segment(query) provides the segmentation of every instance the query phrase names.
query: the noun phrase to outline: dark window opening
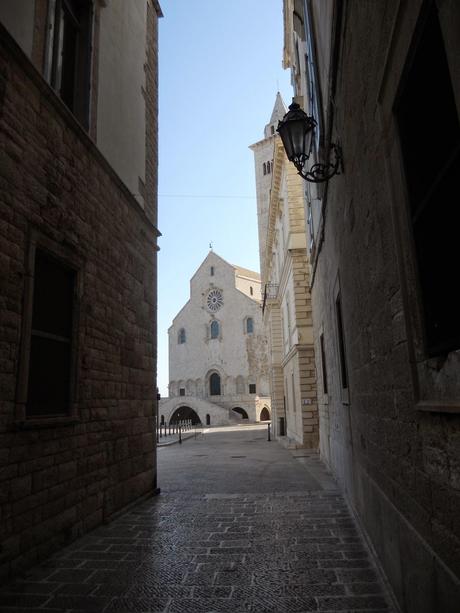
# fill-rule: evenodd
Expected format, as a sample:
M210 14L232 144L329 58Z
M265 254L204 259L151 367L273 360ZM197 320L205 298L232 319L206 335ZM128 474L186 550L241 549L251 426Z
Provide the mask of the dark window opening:
M256 392L256 384L249 384L249 393L251 394L255 394Z
M207 426L211 425L211 419L209 414L206 414L206 425L209 425Z
M70 405L72 357L73 308L76 274L77 273L37 249L35 259L32 323L27 403L27 416L36 416L64 414L69 413Z
M326 394L328 393L327 372L325 352L324 343L324 336L322 333L320 336L321 366L322 364L322 377L323 393Z
M66 105L84 125L88 128L90 83L92 12L92 3L87 0L55 0L54 7L49 25L50 37L49 47L50 57L50 84L57 92Z
M180 329L178 337L178 343L181 344L185 344L186 342L186 333L184 328L183 328L181 329Z
M217 373L213 373L210 378L210 395L220 395L221 393L221 382L220 377Z
M338 294L336 301L336 311L337 327L339 347L339 355L340 365L341 381L342 389L348 389L348 378L346 362L345 343L343 328L341 298Z
M253 288L251 285L249 289L250 289L250 295L253 296Z
M180 388L179 391L179 395L181 396L185 396L185 388Z
M254 329L254 326L253 319L249 317L246 322L246 331L248 334L252 334Z
M423 29L417 41L417 47L410 57L395 106L395 110L407 185L414 244L424 319L426 349L429 356L439 355L460 348L460 303L454 279L458 276L458 229L460 221L460 214L455 197L460 169L460 125L436 6L433 2L421 19Z
M216 320L212 321L210 328L211 335L211 339L217 339L219 336L219 324Z
M267 170L266 163L263 163L263 175L266 175L267 174Z
M214 276L214 266L211 266L210 269L210 276Z

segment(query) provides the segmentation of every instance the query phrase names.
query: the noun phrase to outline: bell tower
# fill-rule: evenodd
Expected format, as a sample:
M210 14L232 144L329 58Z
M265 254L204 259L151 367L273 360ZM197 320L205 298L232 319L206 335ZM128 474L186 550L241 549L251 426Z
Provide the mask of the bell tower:
M259 251L260 267L262 279L265 279L264 260L265 246L267 231L270 192L272 180L274 141L277 134L276 130L278 123L286 113L287 109L279 91L277 92L274 107L269 121L264 128L264 138L249 147L254 152L257 206L259 237Z

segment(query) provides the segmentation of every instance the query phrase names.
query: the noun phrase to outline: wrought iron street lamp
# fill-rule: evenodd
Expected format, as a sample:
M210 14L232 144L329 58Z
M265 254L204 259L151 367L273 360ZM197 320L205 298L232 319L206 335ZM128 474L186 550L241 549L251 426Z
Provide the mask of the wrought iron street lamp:
M305 180L316 183L328 181L334 174L339 174L342 170L342 155L340 146L330 143L330 150L335 158L327 163L314 163L308 171L304 170L307 161L311 153L315 127L317 124L314 118L307 115L297 103L293 102L289 107L289 110L280 122L279 121L277 130L282 140L289 161L293 162L298 172Z

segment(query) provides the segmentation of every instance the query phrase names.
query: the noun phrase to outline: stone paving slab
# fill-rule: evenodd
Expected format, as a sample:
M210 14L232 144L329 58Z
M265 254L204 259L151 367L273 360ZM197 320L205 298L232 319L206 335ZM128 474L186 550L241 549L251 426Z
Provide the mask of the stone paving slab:
M102 526L0 590L0 613L77 613L84 611L135 613L160 612L164 613L267 612L281 613L319 611L392 612L381 579L340 493L309 478L305 468L274 442L273 453L285 466L287 484L296 483L300 473L311 489L268 491L268 480L254 480L253 492L247 492L247 479L239 483L230 467L227 476L227 492L221 492L222 484L213 481L213 475L220 475L220 468L210 470L209 492L194 491L191 476L196 464L189 462L191 473L182 467L183 489L179 489L180 478L162 488L162 494L140 504L108 525ZM215 438L211 444L203 442L176 453L177 446L161 451L167 454L161 462L184 466L187 456L192 457L198 449L212 457L214 445L219 442ZM256 466L266 454L266 447L259 440L249 458ZM278 472L274 466L273 484L278 482ZM270 472L271 461L266 459L265 473ZM234 445L244 445L244 435ZM214 457L216 465L223 460Z

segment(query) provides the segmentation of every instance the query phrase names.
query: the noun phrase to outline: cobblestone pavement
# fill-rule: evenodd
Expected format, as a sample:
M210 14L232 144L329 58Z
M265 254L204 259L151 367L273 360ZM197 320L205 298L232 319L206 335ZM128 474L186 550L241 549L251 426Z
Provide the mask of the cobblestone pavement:
M75 613L94 611L107 613L154 612L176 613L255 612L360 611L391 612L382 582L345 503L328 475L316 458L303 454L301 463L276 442L267 443L265 429L243 428L213 430L196 439L159 450L159 466L162 494L138 505L108 525L99 528L0 591L0 612Z

